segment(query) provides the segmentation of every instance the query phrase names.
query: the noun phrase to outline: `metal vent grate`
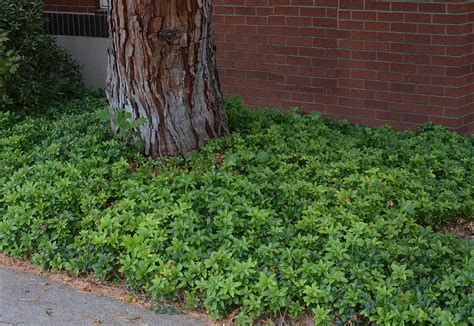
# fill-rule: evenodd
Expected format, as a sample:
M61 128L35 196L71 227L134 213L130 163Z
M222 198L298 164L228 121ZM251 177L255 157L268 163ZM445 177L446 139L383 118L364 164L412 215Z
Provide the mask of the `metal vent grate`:
M107 38L108 34L107 15L103 14L88 14L64 13L46 12L45 15L47 23L47 34L56 35L82 36L87 37L98 37Z

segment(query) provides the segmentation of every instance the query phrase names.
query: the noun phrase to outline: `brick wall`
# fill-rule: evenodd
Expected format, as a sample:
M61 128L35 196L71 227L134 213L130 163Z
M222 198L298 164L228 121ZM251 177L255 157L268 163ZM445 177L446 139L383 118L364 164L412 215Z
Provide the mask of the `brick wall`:
M474 2L465 0L407 0L403 1L375 0L214 0L214 19L218 49L218 62L222 84L226 94L242 96L246 104L253 107L271 107L285 110L297 106L303 112L319 111L328 118L345 118L356 123L372 126L388 123L398 129L413 128L422 123L432 121L462 133L472 133L474 129ZM99 7L99 0L45 0L45 10L68 12L96 12Z
M45 0L44 11L61 12L65 12L86 13L95 13L99 8L99 0Z
M470 1L412 1L336 0L214 0L215 8L214 17L218 42L218 59L223 87L226 93L243 96L245 103L254 107L273 107L283 109L298 107L304 112L319 111L330 118L346 118L356 123L372 126L388 123L398 129L415 127L421 123L432 121L463 133L473 132L474 53L474 3Z

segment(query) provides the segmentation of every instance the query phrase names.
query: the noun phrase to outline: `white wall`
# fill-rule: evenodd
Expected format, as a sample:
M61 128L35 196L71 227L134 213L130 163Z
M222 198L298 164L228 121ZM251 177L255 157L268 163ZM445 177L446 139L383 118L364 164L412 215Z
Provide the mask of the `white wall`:
M84 80L87 86L95 88L104 88L105 84L107 64L107 56L108 38L103 38L56 35L52 37L55 38L58 45L70 51L71 55L77 60L82 67L82 72Z

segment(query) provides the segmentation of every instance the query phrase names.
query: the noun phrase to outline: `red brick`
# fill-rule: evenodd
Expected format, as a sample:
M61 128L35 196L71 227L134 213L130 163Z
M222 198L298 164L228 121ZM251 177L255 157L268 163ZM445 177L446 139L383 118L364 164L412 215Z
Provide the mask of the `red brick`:
M389 111L376 111L376 117L377 119L386 120L400 121L402 117L402 114L397 112Z
M405 102L391 102L389 103L388 104L388 109L392 110L390 111L403 112L416 112L415 107L416 109L416 104Z
M418 9L418 7L417 3L398 2L393 2L392 5L392 10L395 11L399 11L408 12L415 11L415 13Z
M389 92L377 91L379 92L375 93L375 98L379 100L394 101L400 102L402 100L401 95L400 93L396 92Z
M403 121L408 122L419 124L428 123L426 122L430 121L429 116L425 115L409 114L403 114L402 117Z
M351 78L362 79L375 79L377 74L375 71L367 70L351 70L350 74Z
M419 12L446 12L447 6L445 3L438 3L440 4L434 3L420 3L419 6Z
M391 24L387 22L373 22L367 21L365 22L364 23L364 29L374 31L389 31L391 26Z
M404 16L404 20L405 22L422 23L432 23L432 19L433 15L432 14L420 13L405 13Z
M423 24L422 24L419 24L417 30L418 33L435 34L444 34L446 31L446 26L444 25Z
M368 1L364 1L365 3L365 9L372 10L382 10L387 11L385 10L390 10L390 7L391 3L389 2L382 2ZM359 3L361 2L360 0Z
M404 14L399 12L378 12L377 15L377 19L378 21L399 22L404 21Z
M366 89L377 90L381 90L385 91L389 89L389 85L391 85L387 82L377 81L373 81L365 80L364 83L364 88Z
M410 103L425 104L429 104L430 100L429 96L427 96L423 94L402 94L401 93L402 101Z
M354 117L361 117L372 118L376 118L376 112L373 110L368 109L352 108L351 111L351 115Z
M390 91L402 92L407 93L414 93L416 90L416 86L415 84L405 83L401 83L391 82L389 88Z
M411 23L390 23L390 31L399 32L404 32L413 33L417 32L417 28L419 25Z
M418 94L437 95L443 96L445 93L445 89L446 88L437 86L429 85L417 85L416 89Z
M377 15L378 13L374 11L353 11L352 14L351 18L354 20L360 20L365 21L369 20L373 21L377 20Z

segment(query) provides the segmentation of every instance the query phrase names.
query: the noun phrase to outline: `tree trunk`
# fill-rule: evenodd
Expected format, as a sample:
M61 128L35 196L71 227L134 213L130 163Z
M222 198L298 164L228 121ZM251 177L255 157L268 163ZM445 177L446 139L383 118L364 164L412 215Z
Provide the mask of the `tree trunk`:
M132 114L133 119L146 118L147 122L138 128L146 147L146 154L158 158L173 155L181 155L185 157L193 150L202 147L211 138L228 134L227 120L216 66L214 33L211 21L212 0L110 0L109 30L111 39L108 54L107 96L109 100L112 119L112 129L115 134L121 128L115 124L115 111L124 109Z

